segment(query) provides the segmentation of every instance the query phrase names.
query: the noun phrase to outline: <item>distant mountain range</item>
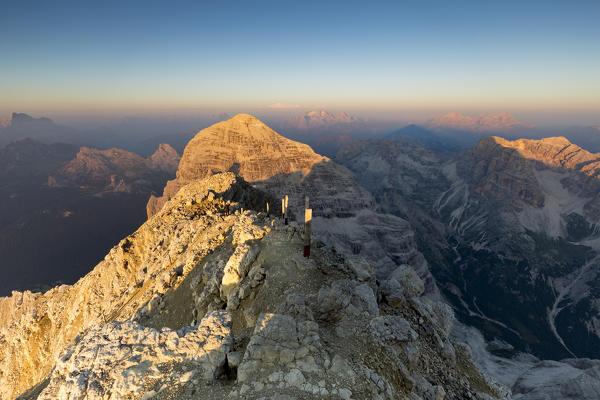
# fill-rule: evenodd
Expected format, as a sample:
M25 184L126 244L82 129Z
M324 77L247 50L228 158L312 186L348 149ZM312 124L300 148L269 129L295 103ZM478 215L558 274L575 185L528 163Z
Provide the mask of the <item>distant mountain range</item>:
M344 112L333 114L324 110L317 110L315 111L310 111L303 114L288 118L284 121L282 127L285 129L290 129L304 131L330 129L336 131L352 129L366 126L367 121Z
M57 125L49 118L44 117L38 118L34 118L24 113L19 113L13 112L8 117L0 119L0 147L4 146L14 140L28 137L49 142L60 141L56 139L60 136L67 136L73 134L73 129Z
M35 123L40 124L53 124L53 121L51 119L44 117L38 118L34 118L24 113L20 113L12 112L9 116L4 118L0 118L0 124L3 128L18 127L19 125Z
M532 124L518 120L507 112L498 114L467 116L456 113L452 113L436 117L419 125L411 124L385 135L386 138L392 138L398 140L410 140L415 143L437 152L446 153L453 153L465 151L473 146L481 139L490 135L497 135L509 139L527 138L532 139L541 139L547 137L563 136L571 141L592 151L600 151L600 128L595 126L565 127L537 127Z
M124 150L114 148L106 150L101 150L85 147L81 147L75 158L71 160L58 169L55 174L49 177L52 186L56 187L70 185L91 190L98 194L107 191L115 191L132 193L136 192L147 194L159 189L166 179L174 175L179 161L179 155L169 144L161 144L154 154L146 158Z
M336 114L323 110L313 110L305 113L287 118L280 125L280 130L286 137L304 142L312 146L317 151L330 157L334 157L338 150L345 144L352 142L355 138L368 136L373 134L382 130L382 128L376 121L372 121L355 116L344 112L340 112Z
M103 126L84 126L76 128L55 123L52 119L44 117L36 118L24 113L12 113L7 117L0 119L0 148L1 148L18 139L30 138L46 144L57 143L66 143L75 145L100 149L105 149L116 147L143 155L150 155L162 143L167 143L180 152L197 129L197 125L205 126L216 121L227 119L228 115L224 113L204 116L192 121L166 118L122 118Z
M429 128L451 130L475 132L483 132L487 133L494 132L509 132L516 129L520 129L533 128L535 125L519 121L507 112L502 113L485 115L483 113L476 116L467 116L457 113L451 113L436 117L427 124Z

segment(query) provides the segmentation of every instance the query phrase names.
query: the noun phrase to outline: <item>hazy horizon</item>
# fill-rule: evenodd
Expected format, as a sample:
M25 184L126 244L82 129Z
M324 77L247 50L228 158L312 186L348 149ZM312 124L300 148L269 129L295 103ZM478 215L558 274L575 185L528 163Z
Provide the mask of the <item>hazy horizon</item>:
M214 109L140 110L133 112L128 110L114 111L92 111L77 113L66 111L44 112L32 112L28 110L0 110L0 118L5 118L14 112L27 114L35 118L46 117L52 119L55 123L80 129L87 128L93 128L135 121L190 124L196 121L203 123L213 120L221 114L232 116L241 113L247 113L270 122L280 122L288 118L304 114L310 111L324 110L333 114L344 112L362 119L372 122L401 127L411 124L424 125L432 119L451 113L456 113L472 117L483 115L497 114L507 112L521 122L530 123L539 128L587 127L600 125L600 114L587 115L583 112L577 113L564 113L549 111L542 113L514 112L503 110L462 111L452 110L441 110L437 112L420 111L420 112L379 110L375 111L346 109L339 109L323 106L315 107L300 107L292 109L272 109L267 107L252 109L237 108L225 109Z

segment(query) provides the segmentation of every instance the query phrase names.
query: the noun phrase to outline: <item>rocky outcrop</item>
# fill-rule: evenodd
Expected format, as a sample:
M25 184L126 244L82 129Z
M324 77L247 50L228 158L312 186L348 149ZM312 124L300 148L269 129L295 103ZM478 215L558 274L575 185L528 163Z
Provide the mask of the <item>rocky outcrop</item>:
M177 399L208 398L334 398L487 399L498 392L473 365L469 356L447 336L454 317L447 306L420 296L423 285L407 265L394 274L394 281L403 287L393 304L380 295L373 265L358 258L343 256L324 245L317 246L308 258L303 258L301 231L295 222L285 225L259 211L270 198L228 172L186 185L134 234L121 241L93 271L74 285L56 288L42 295L18 294L1 300L0 329L0 397L11 398L30 387L22 399L148 398L152 396Z
M164 388L175 387L188 383L191 379L211 382L223 375L227 360L227 355L233 346L233 338L231 334L231 316L225 312L215 311L207 314L197 326L184 328L176 332L166 327L160 331L142 326L133 321L108 323L90 329L82 339L76 344L69 346L57 361L47 386L38 397L39 400L66 399L102 398L109 393L111 398L133 398L148 397Z
M550 398L558 398L568 400L592 400L600 397L600 361L585 359L569 359L562 362L552 361L543 361L538 363L524 374L518 378L513 387L514 400L542 400Z
M183 191L172 207L166 207L162 215L145 224L133 235L124 239L88 274L72 286L62 285L32 299L30 295L13 294L14 300L2 300L17 305L14 309L2 309L1 320L5 322L0 328L1 369L0 376L0 398L12 398L21 391L41 380L49 372L56 358L79 334L92 327L105 322L126 320L154 296L162 294L175 283L183 268L187 270L201 258L225 240L223 233L231 229L238 219L233 215L223 217L214 214L217 209L224 210L228 201L246 199L247 205L255 205L252 189L242 190L232 176L218 177L207 183L192 185L187 192ZM191 213L178 224L172 208L179 207L178 203L189 204L184 212ZM222 196L217 198L208 192L209 188ZM243 230L252 236L251 226ZM264 198L260 194L261 204Z

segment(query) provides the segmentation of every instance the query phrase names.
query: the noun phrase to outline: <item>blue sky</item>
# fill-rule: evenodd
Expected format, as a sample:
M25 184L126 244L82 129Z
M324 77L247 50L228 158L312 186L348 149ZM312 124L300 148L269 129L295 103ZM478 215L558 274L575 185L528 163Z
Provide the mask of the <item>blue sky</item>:
M291 2L161 1L96 2L24 1L2 4L0 16L0 111L59 112L154 112L158 110L232 109L253 111L277 103L310 108L326 108L392 116L399 113L419 115L452 111L469 113L507 111L540 120L546 116L600 124L600 1L497 1Z

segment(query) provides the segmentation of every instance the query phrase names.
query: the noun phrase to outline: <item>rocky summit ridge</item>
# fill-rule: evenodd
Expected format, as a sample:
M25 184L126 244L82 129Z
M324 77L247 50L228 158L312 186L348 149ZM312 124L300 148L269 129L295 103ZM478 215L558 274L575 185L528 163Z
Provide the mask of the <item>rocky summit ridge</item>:
M59 286L45 293L16 293L0 300L0 399L10 399L23 392L21 399L145 399L154 398L187 399L197 398L286 399L332 398L349 399L489 399L500 395L500 389L473 366L467 348L449 339L454 314L446 304L423 297L424 284L409 265L401 265L383 282L376 281L374 266L360 257L344 256L318 240L310 258L302 257L301 227L293 221L287 225L261 211L272 198L229 171L183 185L160 210L131 235L123 239L94 270L72 286Z

